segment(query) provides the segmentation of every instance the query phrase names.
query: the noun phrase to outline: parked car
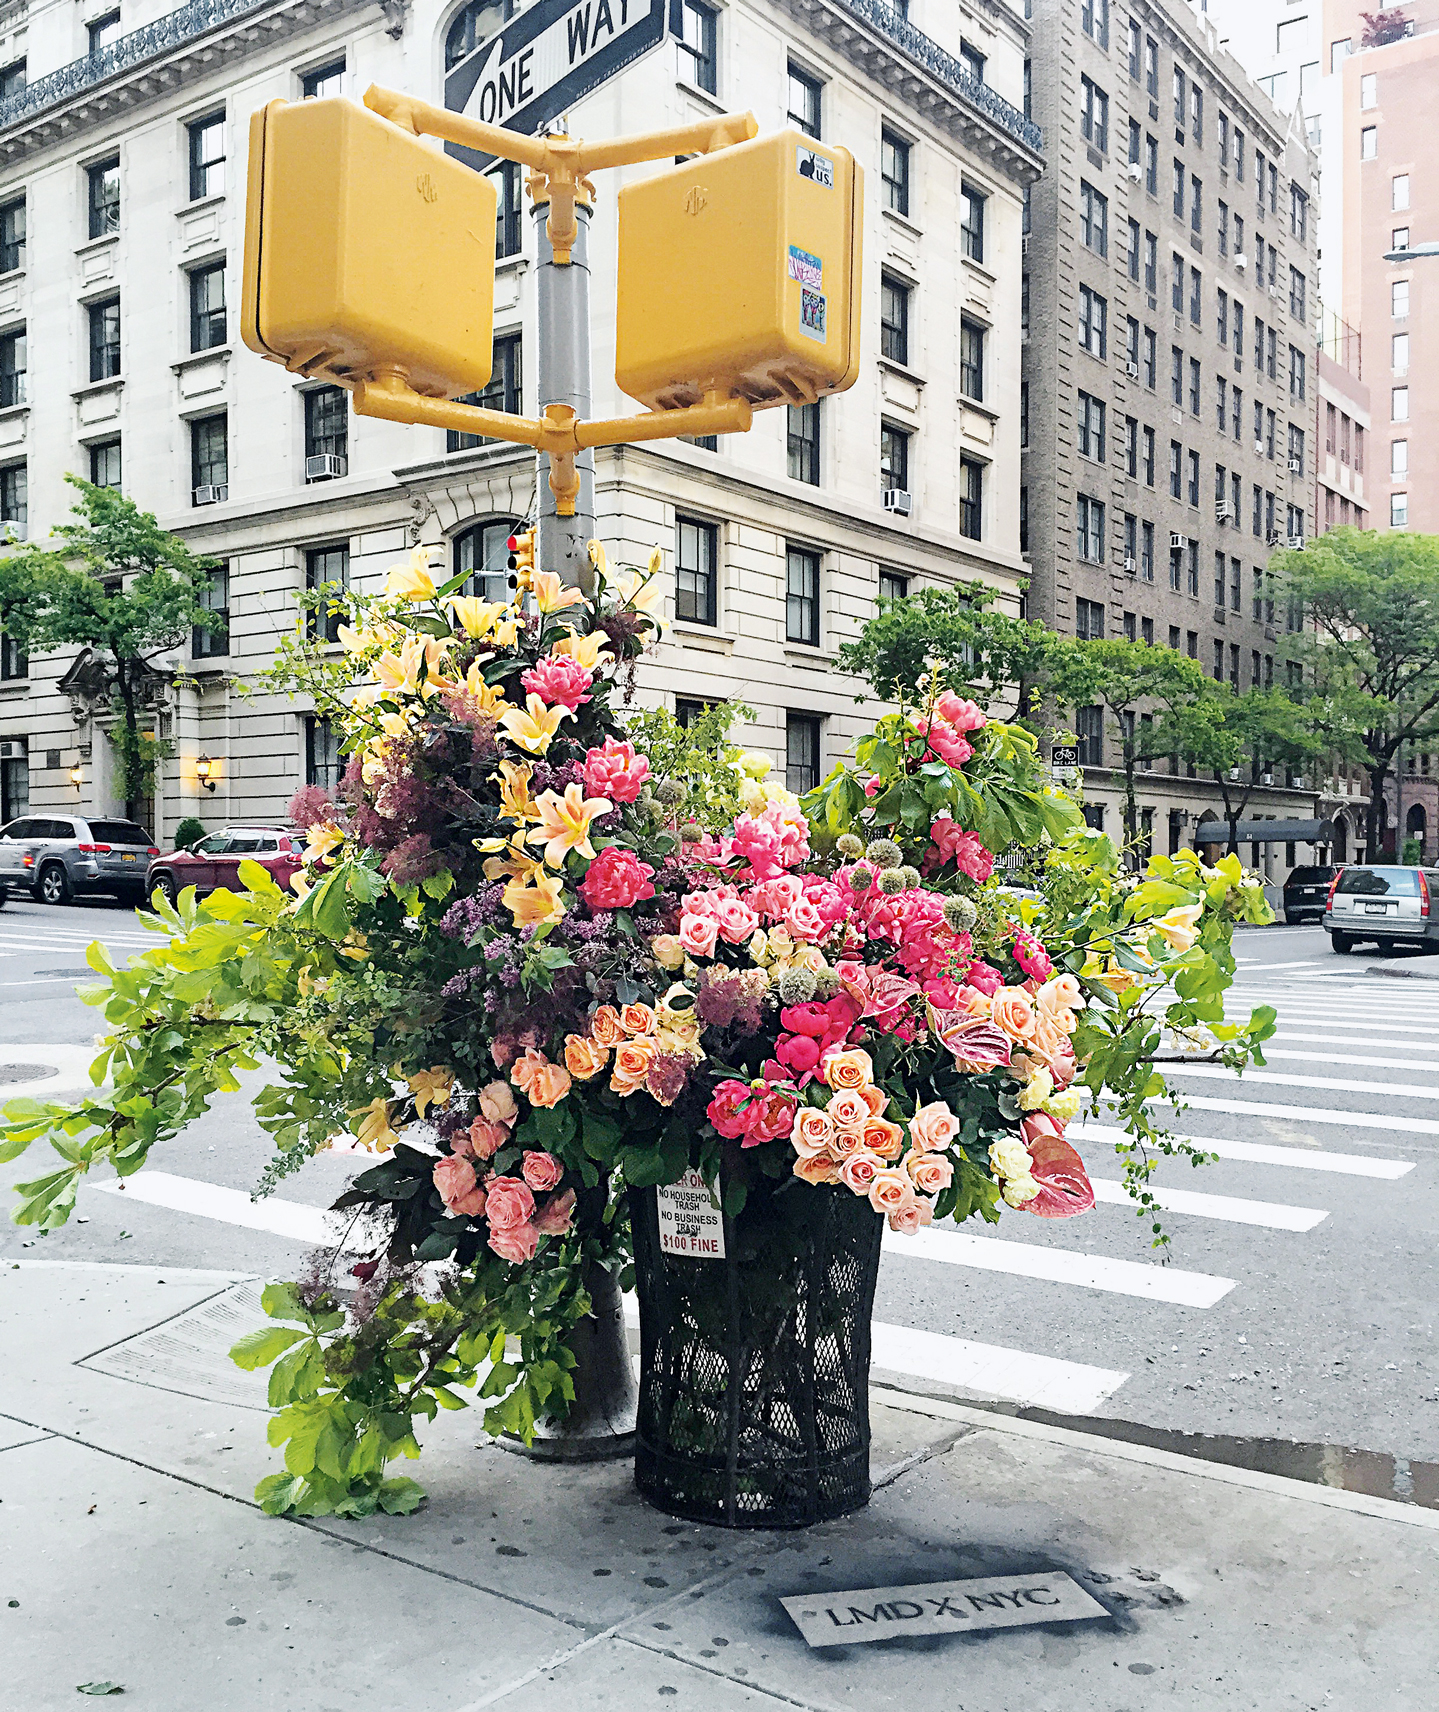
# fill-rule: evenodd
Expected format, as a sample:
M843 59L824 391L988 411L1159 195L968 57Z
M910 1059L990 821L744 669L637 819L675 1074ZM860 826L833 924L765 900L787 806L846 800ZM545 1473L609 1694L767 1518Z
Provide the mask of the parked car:
M238 870L242 861L251 859L267 870L282 888L288 888L291 877L301 868L304 840L289 829L269 827L229 827L204 838L191 849L177 849L162 855L157 850L148 870L147 892L152 894L157 888L171 902L189 885L202 894L218 889L243 890Z
M1324 918L1335 952L1349 952L1359 942L1370 941L1382 947L1404 943L1439 946L1439 915L1434 914L1431 901L1439 889L1439 870L1389 865L1350 865L1341 869L1331 887Z
M0 881L9 891L28 890L39 902L64 905L78 894L108 893L125 902L143 901L148 862L159 853L148 832L132 821L49 815L26 815L0 828Z
M1287 924L1294 925L1310 920L1320 921L1324 919L1330 884L1341 871L1339 865L1295 866L1285 880L1282 889L1282 904L1284 919Z

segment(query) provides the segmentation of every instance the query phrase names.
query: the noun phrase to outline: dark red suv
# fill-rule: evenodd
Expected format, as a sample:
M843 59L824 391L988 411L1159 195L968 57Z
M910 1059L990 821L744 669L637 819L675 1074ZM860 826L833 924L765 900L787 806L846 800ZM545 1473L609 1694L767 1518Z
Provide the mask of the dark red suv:
M241 862L252 859L269 872L283 889L288 889L291 876L301 868L305 839L289 829L257 827L230 827L204 838L192 850L176 850L157 857L149 867L147 885L151 893L158 888L172 903L183 889L193 885L200 894L223 888L237 891L244 889L238 874Z

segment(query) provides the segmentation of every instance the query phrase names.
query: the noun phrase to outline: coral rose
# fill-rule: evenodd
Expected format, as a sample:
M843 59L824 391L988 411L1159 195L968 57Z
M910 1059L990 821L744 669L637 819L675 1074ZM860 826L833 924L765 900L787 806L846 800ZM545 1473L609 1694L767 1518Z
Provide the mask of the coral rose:
M522 1179L508 1176L492 1176L486 1185L487 1197L486 1214L492 1229L509 1229L526 1223L533 1218L535 1211L534 1197L530 1188Z
M944 1101L935 1101L918 1109L908 1126L912 1146L919 1151L942 1151L950 1146L961 1127L960 1122Z
M914 1189L906 1174L895 1168L885 1168L876 1172L869 1189L868 1196L871 1206L881 1214L891 1214L912 1203L914 1199Z
M1048 979L1040 987L1035 996L1036 1005L1042 1015L1056 1017L1082 1007L1083 995L1078 979L1072 974L1064 973Z
M833 1122L826 1111L806 1106L797 1111L791 1135L791 1141L797 1152L803 1155L813 1157L827 1149L834 1132Z
M553 1107L568 1095L572 1082L569 1072L562 1067L552 1063L534 1048L528 1048L511 1068L511 1081L522 1090L533 1106Z
M903 1145L903 1131L900 1125L881 1118L871 1118L865 1123L861 1132L864 1146L882 1158L888 1160L898 1159Z
M571 1227L576 1195L574 1189L568 1189L559 1194L552 1196L546 1206L537 1214L532 1222L534 1227L540 1234L549 1235L565 1234Z
M868 1052L857 1049L832 1052L825 1061L822 1074L827 1085L836 1090L856 1090L873 1083L873 1065Z
M619 1012L611 1005L601 1004L591 1016L590 1030L593 1040L599 1045L606 1048L616 1048L626 1040L626 1033L621 1023Z
M875 1154L860 1146L844 1160L839 1171L839 1181L856 1195L868 1197L875 1178L883 1167L883 1161Z
M606 1068L608 1061L608 1050L600 1046L588 1036L570 1034L565 1037L565 1067L576 1080L587 1081L599 1074Z
M792 1174L809 1183L817 1185L838 1183L842 1178L835 1160L826 1152L815 1156L805 1155L797 1156L792 1167Z
M917 1191L929 1195L935 1195L950 1186L953 1176L953 1167L950 1159L942 1154L911 1152L905 1156L904 1166Z
M545 1191L555 1188L562 1178L564 1169L561 1163L546 1151L534 1150L525 1152L522 1164L522 1177L532 1191Z
M829 1151L840 1160L845 1160L855 1152L865 1150L864 1134L861 1128L835 1129L829 1144Z
M869 1106L860 1093L850 1088L836 1093L830 1100L826 1109L831 1120L837 1130L859 1131L871 1117Z
M477 1176L471 1161L463 1155L452 1155L439 1160L433 1168L433 1181L448 1212L457 1215L479 1216L484 1213L486 1205L486 1192L477 1186Z
M888 1228L897 1234L911 1235L932 1222L933 1210L930 1201L922 1197L917 1197L888 1214Z
M508 1125L492 1122L479 1116L470 1124L468 1132L468 1150L476 1158L482 1161L490 1159L509 1140L510 1130Z
M1027 1040L1033 1036L1035 1028L1035 1011L1029 995L1023 988L1001 988L991 998L990 1021L1012 1040Z
M517 1225L491 1229L488 1239L488 1246L503 1259L515 1263L526 1263L533 1258L537 1248L540 1233L533 1223L525 1222Z
M495 1080L482 1088L477 1097L480 1116L489 1122L511 1127L518 1118L518 1107L509 1083Z
M589 865L584 881L576 889L592 911L608 911L631 908L636 902L655 897L654 868L638 859L634 852L617 846L610 846L601 850Z
M609 1086L616 1093L626 1096L640 1090L647 1078L651 1060L656 1052L656 1043L651 1036L641 1036L624 1042L616 1049L613 1069Z
M691 957L709 957L713 954L719 930L719 923L714 917L686 914L682 917L679 936L680 943Z
M869 1085L856 1090L865 1101L868 1106L870 1115L875 1118L882 1116L888 1104L889 1096L876 1086Z
M620 1013L620 1022L627 1035L632 1036L650 1035L654 1032L656 1024L655 1010L649 1005L641 1002L635 1002L624 1006Z

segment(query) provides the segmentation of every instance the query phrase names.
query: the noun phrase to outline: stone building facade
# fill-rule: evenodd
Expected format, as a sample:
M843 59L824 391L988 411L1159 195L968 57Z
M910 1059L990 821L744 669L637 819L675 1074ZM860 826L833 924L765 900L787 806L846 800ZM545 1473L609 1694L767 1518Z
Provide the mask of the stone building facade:
M226 626L153 660L156 728L175 747L156 784L154 830L167 838L186 814L213 824L274 821L300 783L334 778L334 738L303 703L246 688L296 619L295 593L325 581L369 588L416 543L481 576L503 568L505 536L534 509L534 460L517 448L353 417L345 397L252 357L237 335L249 115L266 100L362 92L372 81L440 101L446 61L488 37L515 8L502 0L466 5L360 0L199 0L167 15L139 0L31 1L0 14L0 506L17 534L43 539L70 502L65 471L116 484L194 546L221 559L211 597ZM640 674L640 700L677 707L734 696L757 711L743 735L806 786L847 747L864 719L835 654L884 596L978 577L1014 607L1019 585L1021 219L1025 186L1040 174L1039 131L1021 115L1028 28L1001 0L913 0L907 20L881 0L677 0L668 40L574 107L576 135L621 134L749 107L765 132L789 124L852 149L865 173L863 366L855 387L809 412L765 411L750 434L706 446L662 441L598 454L599 532L621 564L664 550L668 637ZM104 709L88 703L72 655L19 660L8 649L0 689L4 812L116 807ZM513 175L501 183L492 404L534 413L534 236ZM614 194L623 174L603 174L591 238L597 416L634 410L613 385ZM213 794L196 774L208 757Z

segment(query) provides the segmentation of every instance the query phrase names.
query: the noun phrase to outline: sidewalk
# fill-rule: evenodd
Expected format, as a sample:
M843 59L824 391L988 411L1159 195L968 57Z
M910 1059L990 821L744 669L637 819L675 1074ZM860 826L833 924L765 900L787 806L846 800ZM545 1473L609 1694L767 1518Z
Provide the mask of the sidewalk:
M636 1498L626 1463L555 1469L476 1444L478 1414L445 1415L424 1434L427 1505L416 1517L295 1523L268 1519L249 1500L255 1479L279 1465L265 1447L263 1381L223 1362L223 1347L250 1324L254 1284L223 1273L25 1261L0 1272L0 1705L14 1712L75 1708L77 1684L116 1681L134 1712L344 1712L379 1704L410 1712L631 1709L666 1701L697 1709L891 1707L920 1712L1118 1712L1429 1708L1439 1659L1439 1513L1185 1459L876 1387L874 1406L876 1493L866 1512L807 1532L742 1536L671 1520ZM777 1601L785 1596L1031 1572L1066 1570L1111 1613L1095 1620L810 1650Z

